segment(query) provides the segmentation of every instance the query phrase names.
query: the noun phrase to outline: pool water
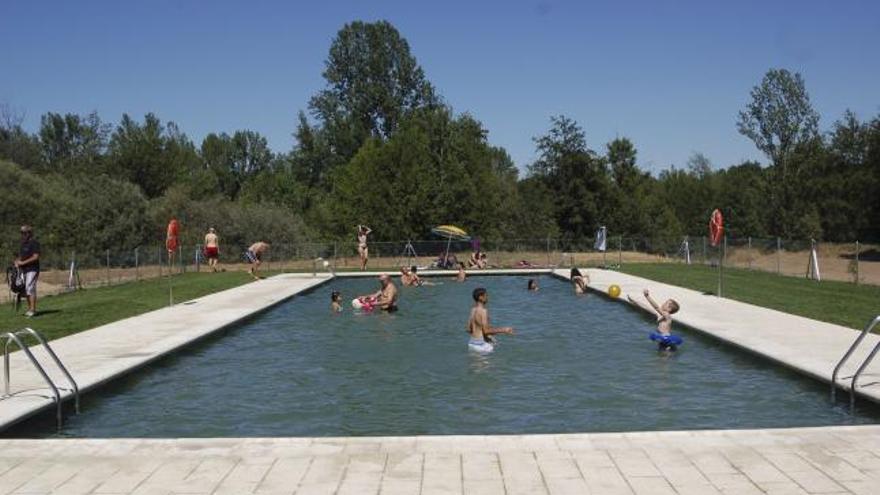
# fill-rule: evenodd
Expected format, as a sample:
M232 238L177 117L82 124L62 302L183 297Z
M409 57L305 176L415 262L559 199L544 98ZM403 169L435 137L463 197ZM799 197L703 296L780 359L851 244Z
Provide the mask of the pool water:
M51 427L51 417L12 432L21 436L132 437L323 436L535 433L774 427L875 423L878 409L870 406L851 414L845 404L831 405L824 385L680 327L674 328L686 341L675 354L660 353L648 337L654 321L626 306L597 295L575 295L569 284L550 276L538 276L539 292L526 291L528 277L472 277L462 284L449 279L428 279L439 285L402 289L398 313L359 314L347 304L343 315L329 312L330 291L341 290L345 301L378 288L373 279L337 279L277 307L243 325L157 363L84 398L82 415L68 417L61 432ZM468 351L465 325L472 303L471 291L479 285L488 289L492 325L515 327L516 336L502 336L494 353L481 355Z

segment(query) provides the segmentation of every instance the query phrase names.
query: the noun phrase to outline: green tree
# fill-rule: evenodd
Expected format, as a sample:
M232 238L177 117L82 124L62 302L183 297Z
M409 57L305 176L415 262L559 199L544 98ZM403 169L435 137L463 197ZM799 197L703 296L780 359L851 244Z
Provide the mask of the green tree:
M393 25L386 21L371 23L356 21L342 27L331 45L323 74L328 86L312 98L308 106L328 133L335 153L347 159L353 156L364 142L371 136L386 139L396 131L402 118L408 111L438 103L433 87L426 79L423 71L410 51L409 45Z
M44 160L51 170L63 173L76 172L99 173L103 171L102 160L107 147L107 142L110 126L102 122L95 111L84 117L74 114L68 114L62 115L50 112L42 116L39 134Z
M148 199L162 195L167 188L186 177L192 171L200 168L199 158L191 141L171 121L165 126L153 113L148 113L141 125L125 113L110 140L109 152L110 170L113 176L127 180L139 186Z
M752 140L758 149L767 155L772 164L771 177L772 227L775 233L789 237L805 234L804 229L798 227L805 212L811 208L800 193L802 184L801 165L809 157L807 153L816 148L813 142L817 139L819 115L813 110L802 76L798 73L793 74L786 69L771 69L765 75L760 85L754 87L751 92L751 101L739 115L737 126L739 132Z

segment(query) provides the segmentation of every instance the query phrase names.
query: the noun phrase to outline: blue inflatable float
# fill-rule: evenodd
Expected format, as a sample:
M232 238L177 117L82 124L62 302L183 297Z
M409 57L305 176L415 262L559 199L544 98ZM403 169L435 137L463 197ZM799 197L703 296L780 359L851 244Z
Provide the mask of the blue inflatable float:
M657 332L653 332L649 335L651 340L656 342L663 348L669 348L673 349L679 346L683 343L683 339L679 336L675 335L664 335Z

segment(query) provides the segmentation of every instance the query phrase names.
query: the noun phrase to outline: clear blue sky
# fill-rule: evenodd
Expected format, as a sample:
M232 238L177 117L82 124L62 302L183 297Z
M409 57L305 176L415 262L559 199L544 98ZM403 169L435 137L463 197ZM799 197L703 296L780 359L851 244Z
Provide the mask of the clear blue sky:
M577 120L586 131L589 146L599 151L615 136L628 136L638 147L640 167L656 172L673 164L683 166L695 150L706 154L717 168L761 157L750 142L735 131L735 117L768 67L779 67L802 72L824 131L849 107L863 120L880 114L880 2L876 1L626 1L594 3L576 1L488 2L374 2L352 1L268 2L182 1L5 1L0 16L0 102L26 112L25 127L35 132L45 111L84 113L96 110L104 120L116 124L124 111L140 119L149 111L177 123L198 145L206 133L248 128L266 135L274 151L289 151L297 113L323 85L322 68L332 38L347 21L388 19L399 29L428 76L456 112L469 112L484 123L492 143L506 148L521 168L535 157L533 138L547 131L550 115L565 114Z

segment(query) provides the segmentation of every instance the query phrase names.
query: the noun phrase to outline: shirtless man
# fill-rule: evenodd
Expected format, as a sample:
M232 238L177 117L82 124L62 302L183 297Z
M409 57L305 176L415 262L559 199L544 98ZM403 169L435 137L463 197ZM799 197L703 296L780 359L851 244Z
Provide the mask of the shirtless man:
M465 270L464 263L459 262L458 267L458 272L456 276L456 281L459 282L463 282L465 281L467 276Z
M214 272L218 272L219 252L219 239L213 227L208 229L208 233L206 234L204 239L205 247L205 255L208 260L209 265Z
M262 278L257 275L257 271L262 262L262 255L270 248L269 244L262 241L258 241L250 246L244 254L244 257L251 265L248 271L254 278L256 280Z
M514 335L514 330L510 327L491 327L489 321L488 312L486 308L489 298L486 289L482 288L478 288L473 291L473 297L475 304L471 312L466 331L469 333L470 337L468 344L468 348L477 352L486 353L490 352L494 349L492 335L499 334L507 334Z
M378 277L382 285L381 289L371 296L376 300L374 307L390 312L397 311L397 306L398 294L396 286L394 285L390 276L386 274L383 274Z
M370 228L364 225L357 225L357 231L358 251L361 262L361 270L364 271L367 265L368 257L367 236L372 232Z

